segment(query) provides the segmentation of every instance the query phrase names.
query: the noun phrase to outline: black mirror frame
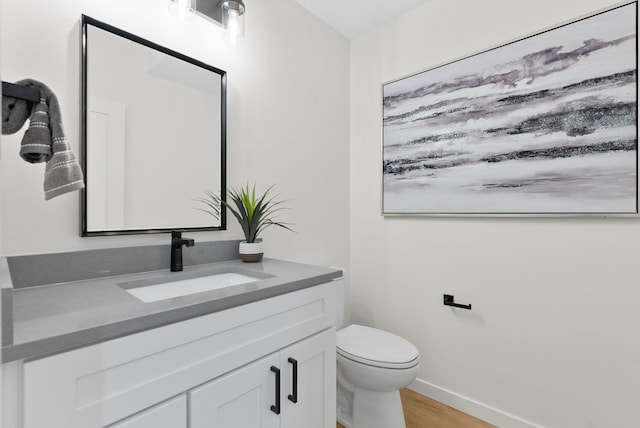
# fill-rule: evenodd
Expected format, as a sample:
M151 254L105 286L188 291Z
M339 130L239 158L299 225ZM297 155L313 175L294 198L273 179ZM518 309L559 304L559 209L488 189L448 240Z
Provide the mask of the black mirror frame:
M221 81L221 127L220 143L221 167L220 194L222 201L226 201L226 124L227 120L226 101L226 84L227 76L225 71L207 64L132 34L83 14L82 16L81 35L81 134L81 162L86 181L87 161L87 26L91 25L163 53L208 70L220 75ZM202 227L131 229L96 231L87 231L87 186L81 192L81 237L163 233L174 231L205 231L226 230L226 209L221 206L220 215L220 226Z

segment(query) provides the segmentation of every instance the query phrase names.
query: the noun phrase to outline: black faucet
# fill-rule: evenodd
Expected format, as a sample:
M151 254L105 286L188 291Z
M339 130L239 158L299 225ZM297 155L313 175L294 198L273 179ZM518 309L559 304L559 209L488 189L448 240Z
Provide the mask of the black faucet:
M171 261L170 270L174 272L183 270L182 253L182 246L185 245L188 247L193 247L195 244L195 240L187 238L182 238L182 233L177 231L172 231L171 248Z

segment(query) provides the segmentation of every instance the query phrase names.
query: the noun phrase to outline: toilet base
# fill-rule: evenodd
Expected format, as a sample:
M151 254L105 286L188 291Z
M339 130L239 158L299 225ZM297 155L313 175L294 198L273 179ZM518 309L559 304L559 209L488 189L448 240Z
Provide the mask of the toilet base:
M351 428L406 428L405 420L399 390L388 392L380 392L364 390L359 388L354 388L353 401L352 421Z
M336 397L337 401L336 418L341 425L346 428L351 428L352 426L353 393L352 387L348 387L342 377L339 368L337 371L337 386Z

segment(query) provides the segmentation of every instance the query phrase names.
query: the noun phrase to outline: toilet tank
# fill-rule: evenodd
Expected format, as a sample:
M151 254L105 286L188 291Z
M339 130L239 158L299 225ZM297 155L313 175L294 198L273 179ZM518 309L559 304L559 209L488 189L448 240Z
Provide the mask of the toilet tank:
M343 277L333 280L336 286L336 331L345 326L344 325L345 306L346 296L346 282L344 278L344 269L343 271Z

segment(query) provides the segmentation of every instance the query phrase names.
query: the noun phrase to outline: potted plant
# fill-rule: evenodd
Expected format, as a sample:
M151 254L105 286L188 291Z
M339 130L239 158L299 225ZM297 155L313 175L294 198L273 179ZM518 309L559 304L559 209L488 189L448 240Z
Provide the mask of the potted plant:
M263 194L256 194L256 188L255 184L250 188L248 184L238 190L232 189L228 191L229 201L223 201L219 195L209 190L205 190L206 197L198 200L210 208L202 210L220 221L221 206L225 206L238 221L242 228L246 240L239 243L239 251L241 259L245 262L259 262L263 255L263 246L262 239L258 237L262 231L270 226L277 226L292 231L286 223L275 221L276 216L279 211L286 209L283 205L286 201L275 201L276 196L271 196L271 192L274 186L270 186Z

